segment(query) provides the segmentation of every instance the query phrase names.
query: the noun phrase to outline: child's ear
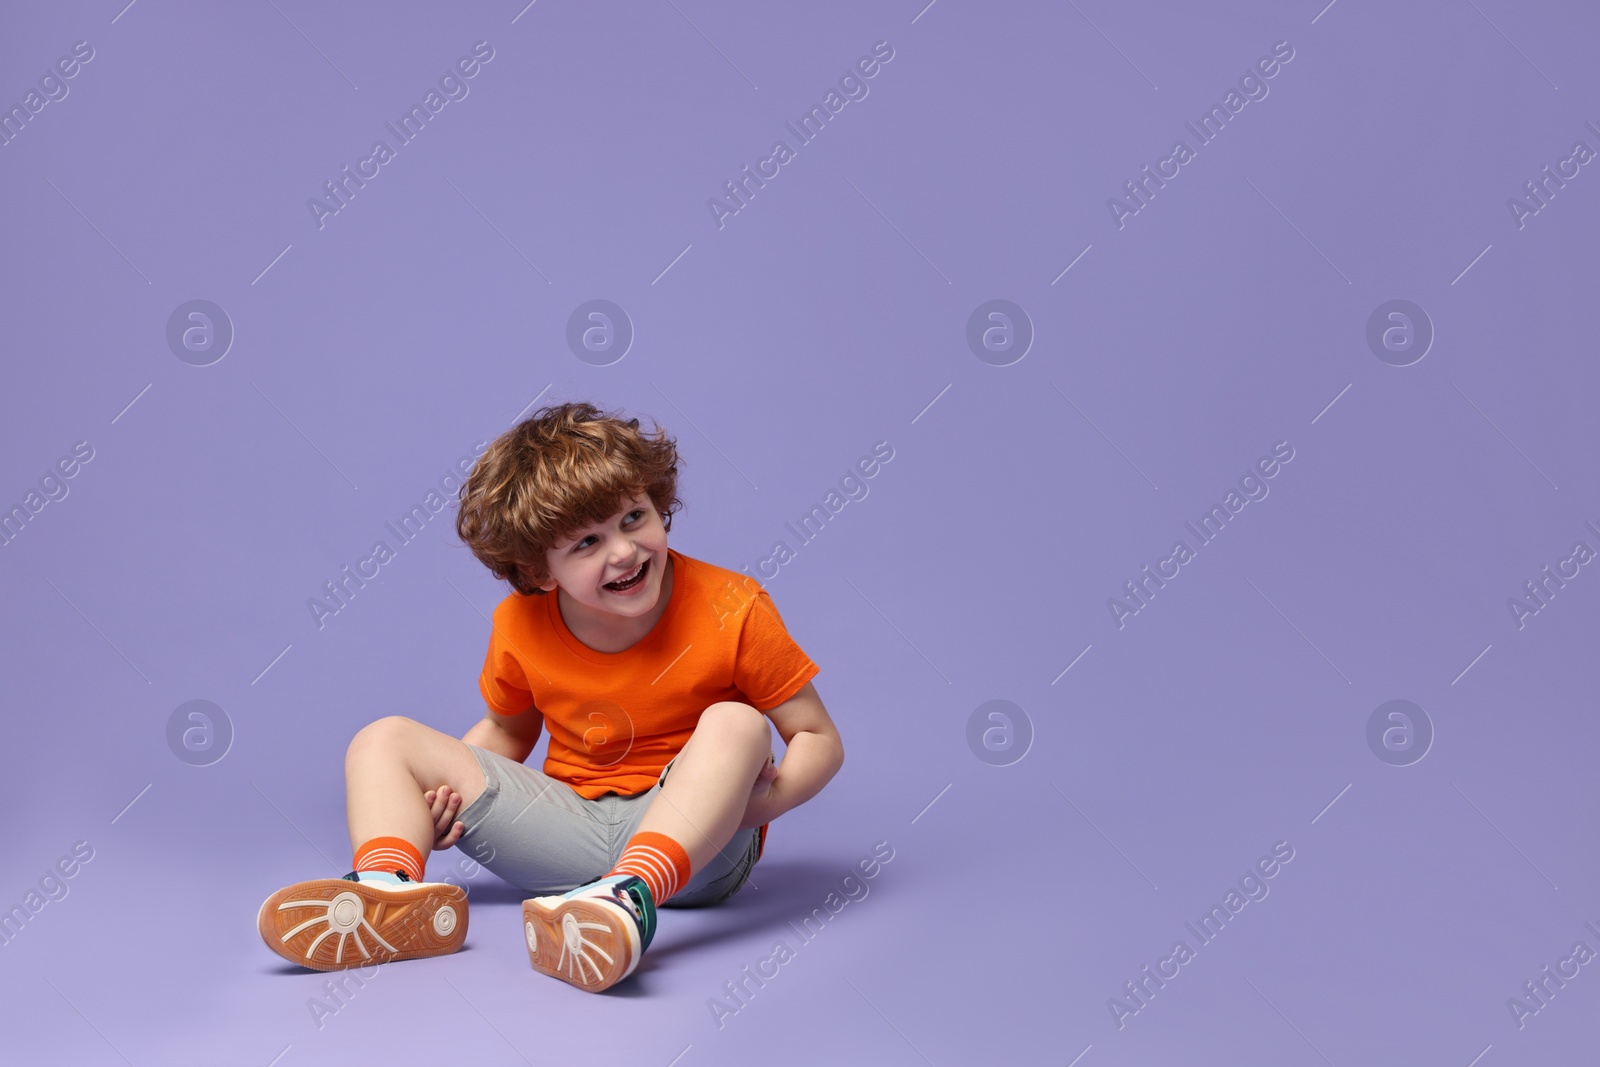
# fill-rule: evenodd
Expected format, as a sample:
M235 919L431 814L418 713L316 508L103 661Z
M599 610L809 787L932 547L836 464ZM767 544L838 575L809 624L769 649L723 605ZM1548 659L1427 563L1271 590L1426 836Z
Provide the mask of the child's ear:
M526 565L518 564L517 569L520 579L525 583L548 594L556 589L557 584L552 576L543 583L534 583L529 569Z

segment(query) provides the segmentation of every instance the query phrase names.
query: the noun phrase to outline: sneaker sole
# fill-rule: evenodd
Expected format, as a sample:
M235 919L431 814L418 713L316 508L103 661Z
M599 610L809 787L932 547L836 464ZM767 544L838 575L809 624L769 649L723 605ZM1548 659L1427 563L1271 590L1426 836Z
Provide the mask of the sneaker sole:
M258 930L267 946L288 961L313 970L328 971L452 953L462 946L469 926L465 892L457 886L437 883L391 888L333 878L304 881L279 890L266 899L258 913Z
M546 905L541 897L523 901L524 931L531 965L536 970L593 993L605 990L631 974L642 954L638 925L615 905L579 898Z

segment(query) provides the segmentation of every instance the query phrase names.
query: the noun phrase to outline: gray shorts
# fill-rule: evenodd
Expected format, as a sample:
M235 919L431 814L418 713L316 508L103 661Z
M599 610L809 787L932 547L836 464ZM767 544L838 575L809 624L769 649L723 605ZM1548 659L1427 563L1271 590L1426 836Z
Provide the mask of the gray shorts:
M604 876L614 866L671 769L670 761L653 787L631 798L609 794L593 800L585 799L568 785L534 768L469 744L486 779L484 793L457 816L465 829L456 846L470 858L530 896L563 893ZM760 850L759 828L739 829L727 845L699 870L694 871L687 885L663 904L667 907L697 907L718 904L738 891L749 877Z

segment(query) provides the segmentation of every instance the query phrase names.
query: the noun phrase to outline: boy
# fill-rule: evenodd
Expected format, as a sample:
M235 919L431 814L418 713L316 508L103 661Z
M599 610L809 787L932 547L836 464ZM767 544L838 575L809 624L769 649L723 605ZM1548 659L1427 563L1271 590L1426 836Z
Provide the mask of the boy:
M819 669L788 635L769 595L750 578L669 550L666 535L676 510L677 446L663 431L651 435L585 402L544 407L496 440L475 465L462 491L456 531L478 559L516 590L497 607L480 685L488 713L459 740L399 715L381 719L358 731L346 754L347 816L355 862L347 876L298 882L269 896L258 913L258 930L272 951L309 969L330 970L454 952L463 944L467 928L466 894L459 886L423 881L426 852L458 844L500 877L534 895L523 903L523 931L533 968L592 992L606 989L632 973L655 931L656 907L716 905L741 888L762 851L769 821L818 793L843 763L842 741L810 680ZM551 737L542 772L523 764L546 726ZM774 766L769 718L787 745L782 766Z

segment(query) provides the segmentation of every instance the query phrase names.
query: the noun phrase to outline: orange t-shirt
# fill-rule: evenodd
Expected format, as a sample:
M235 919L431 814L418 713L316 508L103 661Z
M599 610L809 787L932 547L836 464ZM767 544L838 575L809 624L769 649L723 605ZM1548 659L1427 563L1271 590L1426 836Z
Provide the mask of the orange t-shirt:
M536 706L550 735L543 773L568 784L588 800L610 793L635 796L654 786L664 766L683 748L705 708L720 701L740 701L765 713L790 698L820 670L788 633L768 593L747 575L688 557L668 548L673 564L673 587L668 605L646 637L617 654L594 651L574 637L562 619L556 592L540 597L512 593L497 606L479 689L490 708L503 715L516 715Z

